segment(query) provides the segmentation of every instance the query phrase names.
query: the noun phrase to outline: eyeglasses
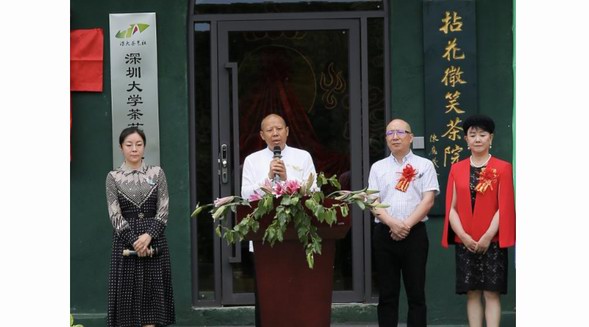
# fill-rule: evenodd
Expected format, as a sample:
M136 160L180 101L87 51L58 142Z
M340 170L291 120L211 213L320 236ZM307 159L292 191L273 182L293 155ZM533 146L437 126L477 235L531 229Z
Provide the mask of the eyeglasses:
M387 130L386 132L386 136L391 136L396 133L397 135L398 136L402 138L403 137L408 134L411 134L411 132L406 130Z

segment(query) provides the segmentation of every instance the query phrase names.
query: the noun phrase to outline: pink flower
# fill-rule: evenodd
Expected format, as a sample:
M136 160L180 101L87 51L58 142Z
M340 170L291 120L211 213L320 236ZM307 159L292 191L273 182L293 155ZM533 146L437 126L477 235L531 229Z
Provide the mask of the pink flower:
M260 188L264 193L269 194L273 193L272 189L272 185L270 181L266 179L263 185L260 185Z
M262 196L256 192L252 194L251 194L248 199L248 201L253 202L253 201L257 201L262 199Z
M226 196L228 197L218 198L214 201L214 207L218 208L219 207L223 205L231 202L236 197L234 196Z
M295 194L300 188L301 186L298 180L288 180L285 182L284 189L284 193L291 195Z
M286 183L282 182L277 182L279 183L275 183L273 187L273 193L277 198L286 193L286 190L284 184Z

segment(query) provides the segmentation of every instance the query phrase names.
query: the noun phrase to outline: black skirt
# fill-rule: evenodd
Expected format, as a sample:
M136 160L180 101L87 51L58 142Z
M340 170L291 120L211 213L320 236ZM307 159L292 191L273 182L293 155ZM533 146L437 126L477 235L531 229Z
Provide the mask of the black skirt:
M113 249L111 259L111 267L109 277L108 310L107 321L107 327L140 327L147 324L154 324L158 326L166 326L175 323L175 312L172 289L170 260L167 240L163 234L152 240L151 246L158 248L159 254L153 257L122 256L123 249L129 249L119 237L113 234ZM146 218L142 219L128 219L131 226L139 235L147 231L154 218Z
M463 244L455 244L456 270L456 294L465 294L469 291L477 290L498 292L502 294L507 294L508 253L506 248L500 248L497 242L492 242L489 247L486 253L482 254L474 253L470 252Z

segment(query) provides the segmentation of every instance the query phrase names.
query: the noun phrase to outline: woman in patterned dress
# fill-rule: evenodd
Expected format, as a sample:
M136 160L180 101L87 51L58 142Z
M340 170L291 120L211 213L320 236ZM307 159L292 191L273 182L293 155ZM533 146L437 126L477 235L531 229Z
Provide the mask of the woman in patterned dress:
M164 232L167 224L169 200L167 184L164 172L159 166L148 166L143 161L146 138L143 130L131 126L120 133L119 142L125 161L119 168L108 173L106 180L106 193L108 209L113 228L113 241L109 279L107 326L112 327L145 327L166 326L175 323L175 312L171 279L171 271L168 247ZM137 255L123 256L123 250L133 250Z
M507 294L507 273L508 267L507 248L515 245L515 213L512 168L512 164L494 157L489 153L491 146L495 124L490 117L483 115L474 115L464 120L463 127L466 142L471 153L470 157L452 165L448 180L446 198L446 213L442 241L442 245L455 244L456 270L456 294L467 294L467 313L470 327L483 326L484 319L487 327L499 327L501 313L500 294Z

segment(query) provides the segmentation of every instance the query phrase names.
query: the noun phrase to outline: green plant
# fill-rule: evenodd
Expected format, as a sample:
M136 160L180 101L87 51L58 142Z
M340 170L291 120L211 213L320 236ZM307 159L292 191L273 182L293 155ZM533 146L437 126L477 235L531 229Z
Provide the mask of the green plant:
M242 241L249 232L257 232L260 226L259 221L263 216L274 211L274 217L271 224L264 231L263 240L273 246L276 241L283 242L284 234L289 224L293 224L299 240L305 248L306 258L309 268L314 268L314 254L321 254L321 238L317 232L317 228L311 220L315 219L320 223L327 223L330 227L336 222L338 210L344 218L349 214L349 204L355 204L362 210L388 206L376 202L375 191L364 189L356 191L340 190L340 185L335 175L327 179L322 172L317 177L316 183L319 190L312 189L314 178L312 174L303 185L299 181L291 180L272 184L268 182L260 188L264 194L256 194L248 199L233 195L218 199L212 203L201 206L198 203L191 216L196 217L206 208L211 207L209 212L215 221L222 221L230 211L235 212L238 206L251 206L250 202L257 201L257 207L234 226L230 228L217 224L216 233L230 244ZM328 184L338 189L326 196L320 189ZM338 201L328 206L324 206L326 198Z

